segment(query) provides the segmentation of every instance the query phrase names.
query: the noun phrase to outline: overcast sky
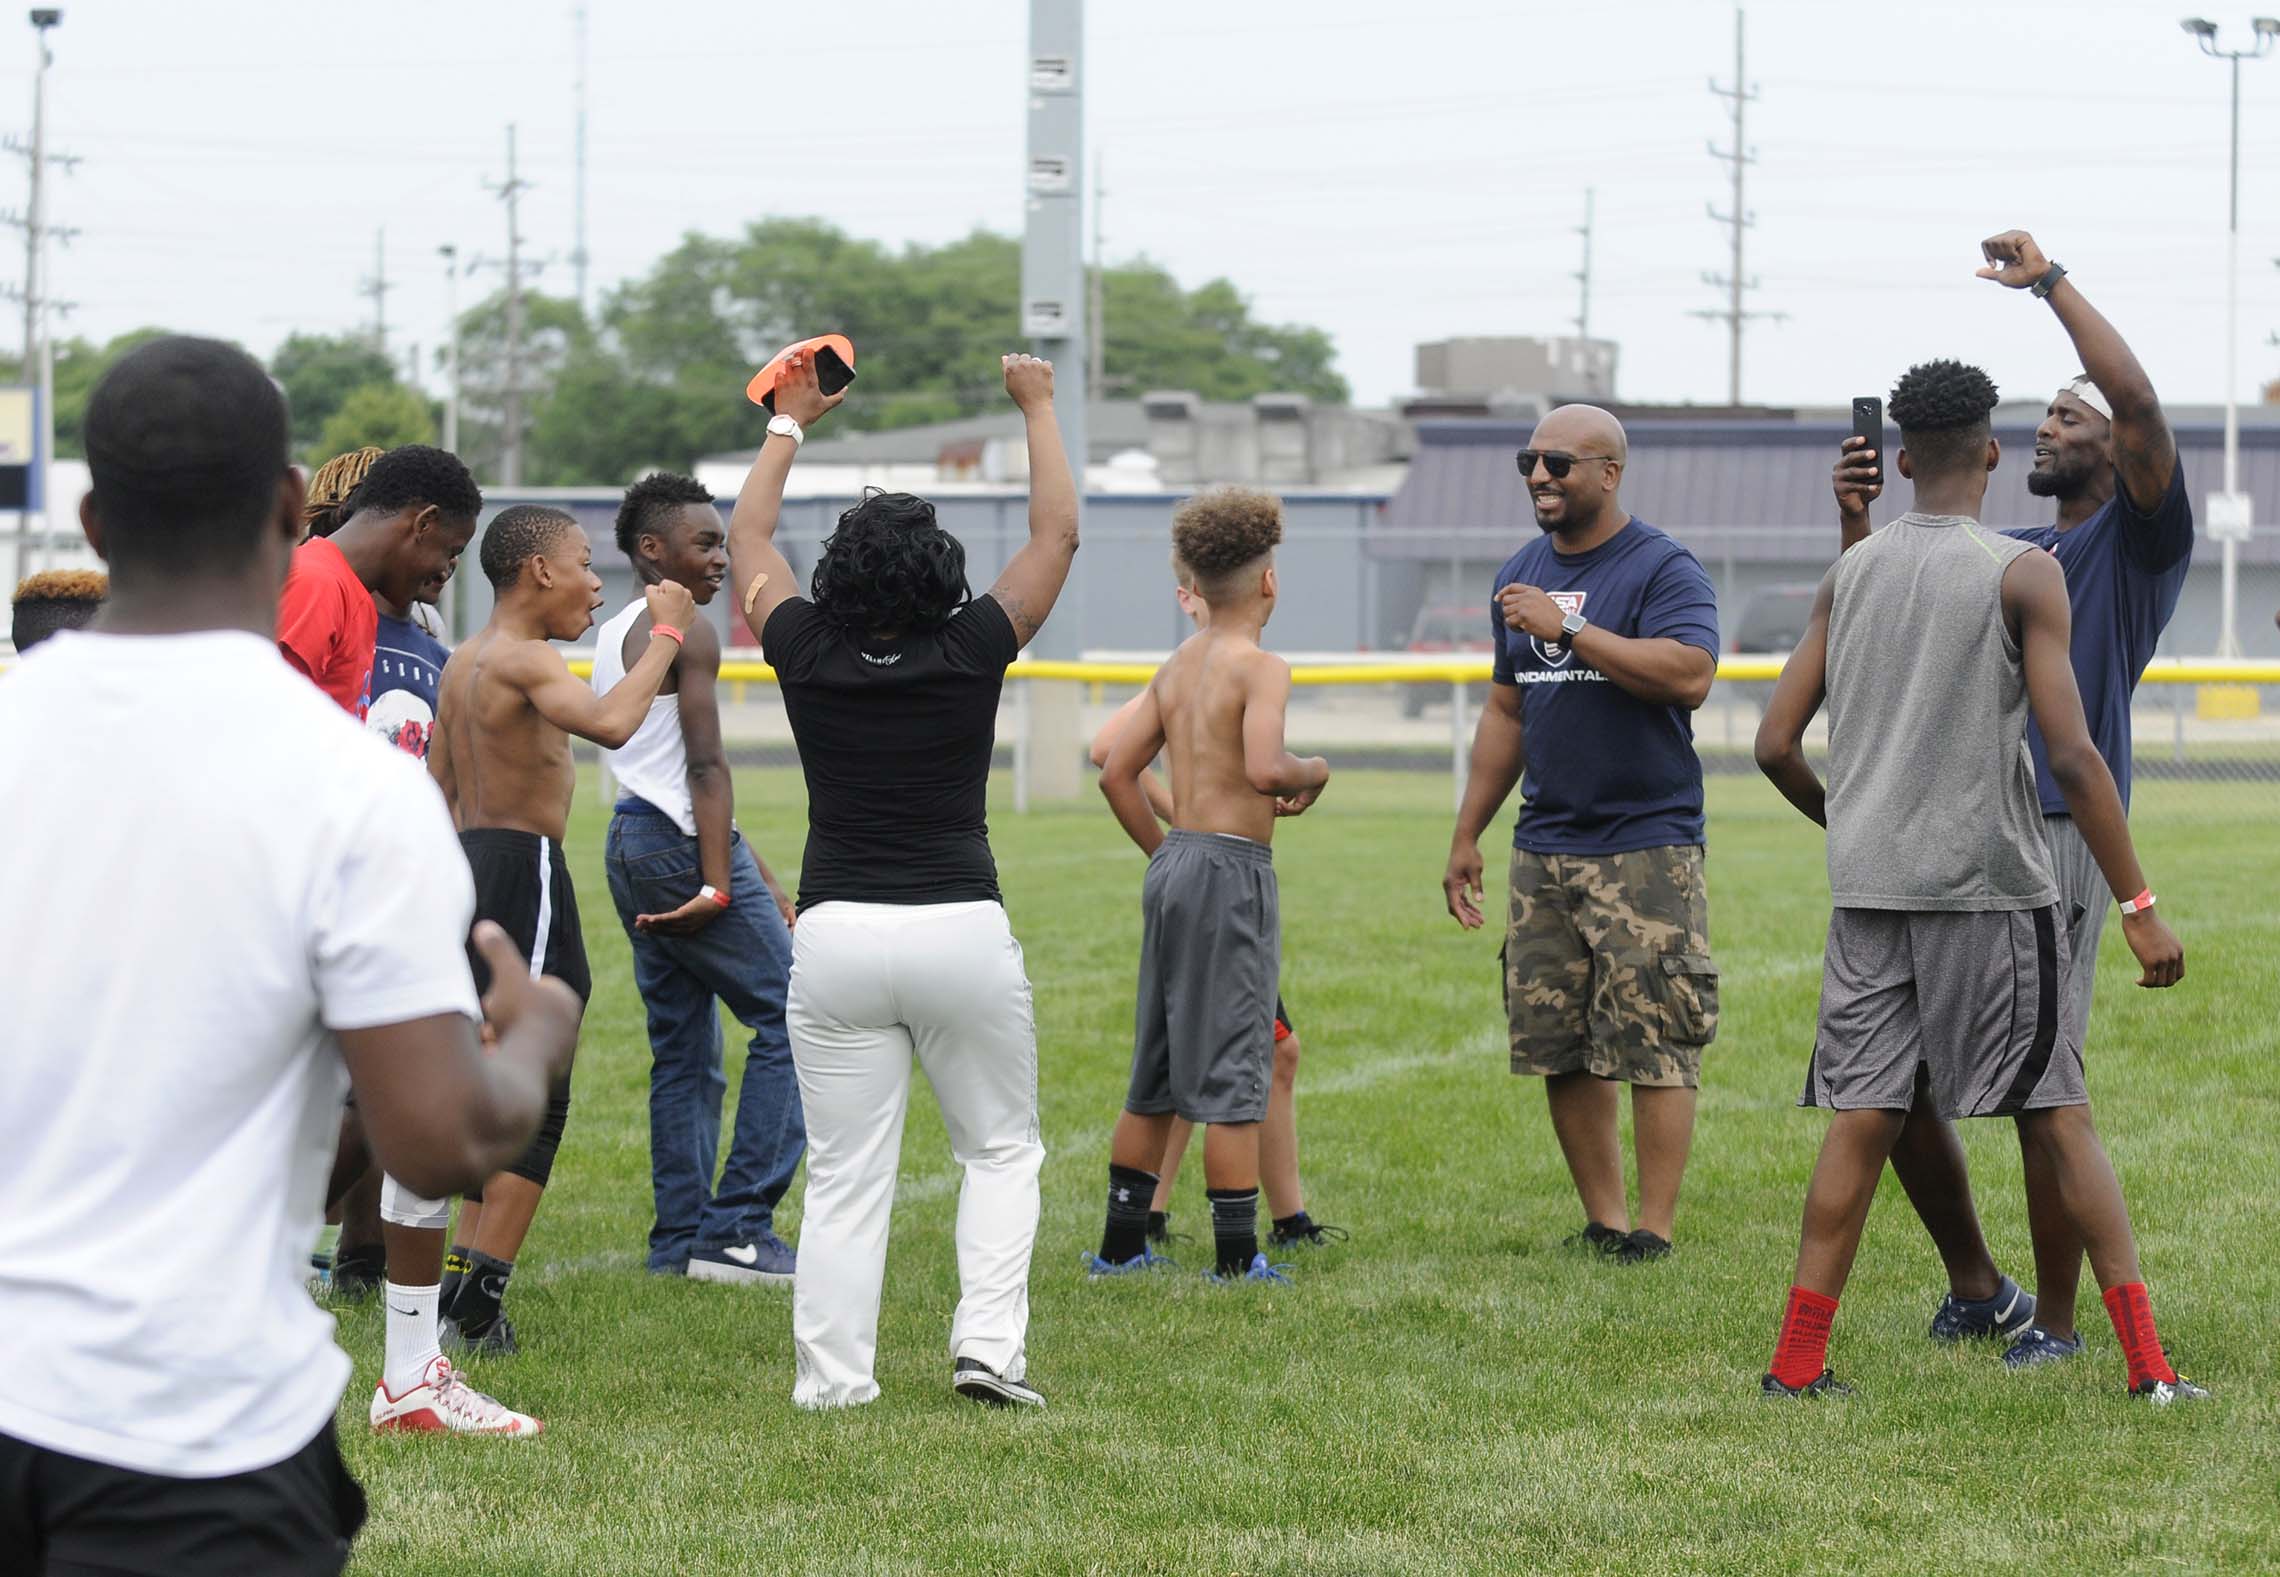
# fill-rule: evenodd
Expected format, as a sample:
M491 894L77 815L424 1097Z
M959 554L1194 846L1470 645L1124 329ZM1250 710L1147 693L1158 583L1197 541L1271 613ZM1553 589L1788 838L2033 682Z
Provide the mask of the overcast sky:
M1714 401L1725 395L1725 332L1687 313L1724 303L1698 276L1726 265L1725 171L1705 150L1730 130L1706 79L1732 77L1733 10L1709 1L1092 0L1088 145L1106 159L1105 233L1112 260L1146 252L1188 283L1225 274L1266 316L1328 329L1358 400L1379 401L1412 387L1412 344L1444 335L1565 332L1574 314L1584 188L1598 189L1592 329L1621 341L1623 398ZM1750 331L1743 394L1754 401L1838 403L1931 354L1979 359L2009 393L2039 396L2072 367L2048 310L1971 277L1983 234L2028 227L2130 338L2171 401L2222 399L2227 80L2178 28L2179 0L1887 0L1875 5L1759 0L1748 6L1750 111L1753 306L1790 314ZM433 350L447 316L439 243L497 256L504 222L482 184L504 173L504 126L519 123L529 237L551 291L571 287L574 34L567 0L407 0L355 5L289 0L69 0L56 40L50 144L87 161L54 186L53 219L83 232L57 260L57 293L80 304L65 329L98 337L152 323L234 337L265 353L290 330L345 331L369 321L374 230L386 227L391 338ZM590 0L589 232L594 291L639 272L687 230L727 233L762 215L817 215L891 243L1020 226L1026 5L1019 0L640 0ZM2280 56L2243 66L2241 396L2280 372ZM10 20L3 124L29 129L33 34ZM21 160L0 171L0 202L21 202ZM2249 40L2246 12L2211 12L2237 43ZM494 286L496 274L463 281L463 303Z

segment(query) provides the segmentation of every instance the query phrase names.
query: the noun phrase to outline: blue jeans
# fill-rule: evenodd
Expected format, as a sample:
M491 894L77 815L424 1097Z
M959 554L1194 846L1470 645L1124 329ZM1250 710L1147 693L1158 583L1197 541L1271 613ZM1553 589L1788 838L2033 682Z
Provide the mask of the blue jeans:
M745 841L735 835L731 853L732 906L692 936L670 937L636 931L635 916L668 912L694 896L701 883L697 841L643 800L621 799L607 833L606 870L612 897L631 943L635 980L645 1005L652 1056L650 1107L655 1223L649 1235L648 1269L668 1273L682 1270L693 1251L751 1242L771 1228L773 1210L788 1189L805 1149L805 1130L785 1017L792 940ZM727 1161L713 1187L726 1082L717 998L752 1034Z

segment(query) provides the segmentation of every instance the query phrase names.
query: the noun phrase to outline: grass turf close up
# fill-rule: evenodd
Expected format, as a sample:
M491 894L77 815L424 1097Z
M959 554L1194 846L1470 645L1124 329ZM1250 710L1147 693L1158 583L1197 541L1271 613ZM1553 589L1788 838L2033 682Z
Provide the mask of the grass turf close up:
M1709 867L1724 1024L1709 1055L1674 1259L1627 1268L1561 1250L1581 1219L1534 1083L1507 1073L1492 927L1468 937L1444 916L1438 886L1450 825L1445 777L1352 773L1279 835L1287 997L1307 1048L1299 1088L1307 1204L1353 1241L1295 1255L1294 1287L1209 1288L1191 1272L1087 1283L1077 1263L1101 1231L1107 1140L1127 1074L1142 863L1096 801L993 821L1005 893L1036 991L1047 1165L1032 1288L1031 1376L1051 1400L1043 1414L985 1412L948 1391L957 1174L923 1080L911 1106L880 1334L877 1403L816 1416L792 1408L788 1294L649 1278L645 1021L599 865L605 819L587 778L569 841L596 978L562 1160L509 1292L523 1354L470 1366L475 1382L548 1423L536 1442L372 1437L363 1419L382 1344L378 1300L341 1312L340 1338L358 1364L340 1416L343 1445L372 1500L355 1570L374 1572L1456 1571L1914 1572L1966 1563L2047 1571L2268 1569L2280 1555L2280 1444L2265 1316L2280 1304L2280 1267L2262 1250L2280 1154L2274 1078L2280 798L2264 784L2145 784L2135 811L2141 851L2189 962L2175 992L2146 993L2110 924L2088 1057L2094 1101L2131 1203L2157 1315L2180 1368L2216 1391L2212 1405L2159 1412L2123 1401L2123 1362L2087 1274L2081 1314L2091 1353L2054 1371L2007 1373L1995 1347L1936 1348L1923 1333L1943 1284L1936 1258L1888 1174L1837 1322L1831 1360L1861 1393L1841 1404L1772 1405L1756 1394L1787 1288L1805 1182L1825 1118L1794 1108L1812 1031L1826 903L1820 835L1758 782L1713 780ZM2005 1268L2032 1282L2010 1125L1965 1125L1987 1234ZM796 772L741 774L739 822L781 873L796 869L804 818ZM1199 1148L1182 1178L1175 1216L1208 1255ZM1484 842L1495 914L1508 823ZM778 1229L797 1240L797 1185ZM742 1048L731 1022L731 1105Z

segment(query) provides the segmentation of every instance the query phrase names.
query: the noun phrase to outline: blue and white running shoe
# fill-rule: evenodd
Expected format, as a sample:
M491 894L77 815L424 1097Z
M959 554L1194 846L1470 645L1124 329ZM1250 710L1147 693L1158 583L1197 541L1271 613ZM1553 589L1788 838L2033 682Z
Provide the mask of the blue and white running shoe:
M2011 1369L2022 1369L2061 1362L2082 1355L2084 1344L2080 1337L2062 1338L2040 1326L2031 1325L2017 1337L2003 1355L2004 1364Z
M1230 1284L1240 1281L1262 1281L1287 1285L1292 1284L1292 1278L1285 1273L1291 1266L1270 1264L1264 1252L1257 1252L1247 1271L1239 1277L1223 1274L1215 1269L1204 1272L1204 1280L1219 1284Z
M2036 1310L2036 1298L2023 1290L2011 1277L2004 1276L1992 1297L1976 1300L1959 1299L1951 1292L1944 1297L1928 1329L1931 1340L1953 1342L2011 1334L2031 1324Z
M1141 1253L1122 1263L1108 1261L1093 1251L1084 1251L1081 1261L1089 1279L1096 1279L1104 1277L1142 1274L1160 1269L1177 1269L1177 1263L1169 1256L1144 1247Z

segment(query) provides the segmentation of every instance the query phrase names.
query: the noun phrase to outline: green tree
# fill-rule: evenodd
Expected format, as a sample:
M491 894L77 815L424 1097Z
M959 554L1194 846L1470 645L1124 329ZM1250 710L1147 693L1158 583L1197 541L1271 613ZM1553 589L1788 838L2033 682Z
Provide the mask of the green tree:
M488 482L502 474L509 367L505 292L499 291L462 315L460 322L460 455L477 475ZM577 301L526 291L522 294L522 332L518 358L524 429L524 483L538 482L540 469L531 441L565 369L593 351L593 334ZM582 436L596 443L610 442L604 423L598 423ZM580 474L570 480L599 482L607 477Z
M371 383L354 390L344 399L323 430L314 451L325 459L364 446L393 448L403 444L435 442L434 416L427 401L415 390L393 381Z
M270 371L284 389L291 410L293 444L305 457L321 447L326 428L353 393L374 384L394 384L398 378L392 361L363 336L299 334L289 336L270 360Z

